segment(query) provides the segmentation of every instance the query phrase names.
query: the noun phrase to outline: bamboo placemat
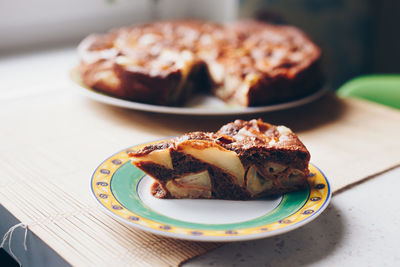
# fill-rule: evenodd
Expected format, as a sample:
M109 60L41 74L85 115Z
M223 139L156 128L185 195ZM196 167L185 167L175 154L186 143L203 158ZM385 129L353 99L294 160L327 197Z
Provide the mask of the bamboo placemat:
M94 265L129 264L139 266L175 266L186 260L216 248L219 244L182 241L157 236L133 229L104 214L91 198L88 184L91 173L101 161L116 152L132 145L168 136L178 135L188 131L201 130L216 130L221 125L238 117L191 117L144 113L107 106L66 92L35 96L2 103L0 110L0 120L3 126L0 132L0 168L2 172L0 183L0 203L39 237L71 264L81 266ZM394 166L400 164L398 134L400 130L400 112L374 104L356 100L340 100L330 95L312 104L299 108L256 116L273 123L285 124L298 133L312 154L312 160L328 177L336 191Z

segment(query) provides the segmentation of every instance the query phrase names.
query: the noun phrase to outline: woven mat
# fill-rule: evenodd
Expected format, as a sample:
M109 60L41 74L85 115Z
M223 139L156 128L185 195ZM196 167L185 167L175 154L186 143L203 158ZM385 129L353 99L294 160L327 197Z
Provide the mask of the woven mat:
M88 183L91 173L100 162L115 152L130 146L163 137L176 135L195 130L216 130L221 125L238 117L187 117L145 113L107 106L69 93L55 93L1 103L0 112L1 129L0 166L2 173L0 180L0 203L22 222L27 223L30 229L70 263L77 266L101 265L174 266L217 247L219 244L182 241L161 237L132 229L103 213L91 198ZM329 95L314 103L300 108L256 116L272 123L285 124L297 132L311 152L312 160L328 177L335 191L345 188L366 178L400 164L398 134L400 130L400 112L374 104L356 100L341 100Z

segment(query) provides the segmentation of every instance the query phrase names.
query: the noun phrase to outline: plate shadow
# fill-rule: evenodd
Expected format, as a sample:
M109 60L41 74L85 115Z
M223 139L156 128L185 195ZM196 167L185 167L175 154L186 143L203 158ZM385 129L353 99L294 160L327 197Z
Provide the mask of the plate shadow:
M279 236L252 241L226 244L210 253L197 258L195 262L195 266L203 265L210 266L235 266L239 267L243 266L276 266L280 267L293 266L307 266L322 260L334 251L343 238L345 233L344 224L340 211L331 203L327 209L320 216L310 223L291 232ZM187 267L192 266L190 261L182 266Z

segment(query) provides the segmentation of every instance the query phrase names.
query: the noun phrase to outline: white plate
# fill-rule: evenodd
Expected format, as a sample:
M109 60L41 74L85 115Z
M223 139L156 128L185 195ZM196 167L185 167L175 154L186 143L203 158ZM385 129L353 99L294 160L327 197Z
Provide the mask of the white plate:
M309 95L299 99L277 104L273 104L264 106L252 107L245 107L231 106L220 100L216 97L211 95L197 95L183 107L176 107L153 105L126 100L104 94L94 90L84 85L81 81L79 75L76 70L71 71L72 84L78 91L78 92L94 100L107 104L119 107L151 112L172 114L193 115L227 115L250 114L268 112L291 108L312 102L324 95L329 90L325 87L323 87L317 91Z

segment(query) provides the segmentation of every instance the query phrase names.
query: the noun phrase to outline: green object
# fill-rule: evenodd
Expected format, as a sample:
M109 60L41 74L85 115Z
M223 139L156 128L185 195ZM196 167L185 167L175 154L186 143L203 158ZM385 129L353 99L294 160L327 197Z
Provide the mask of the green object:
M341 86L337 92L340 97L352 97L359 98L371 101L395 108L400 109L400 75L395 74L391 75L373 75L361 76L353 79Z
M114 173L111 182L111 191L118 201L126 208L143 217L149 217L161 223L173 226L183 227L200 230L226 230L228 229L233 230L261 226L284 219L300 209L308 200L310 193L309 189L285 194L280 204L271 212L258 218L248 221L238 223L226 224L202 224L180 221L163 215L153 211L144 204L139 197L137 190L138 184L144 175L142 171L135 167L131 162L127 162Z

